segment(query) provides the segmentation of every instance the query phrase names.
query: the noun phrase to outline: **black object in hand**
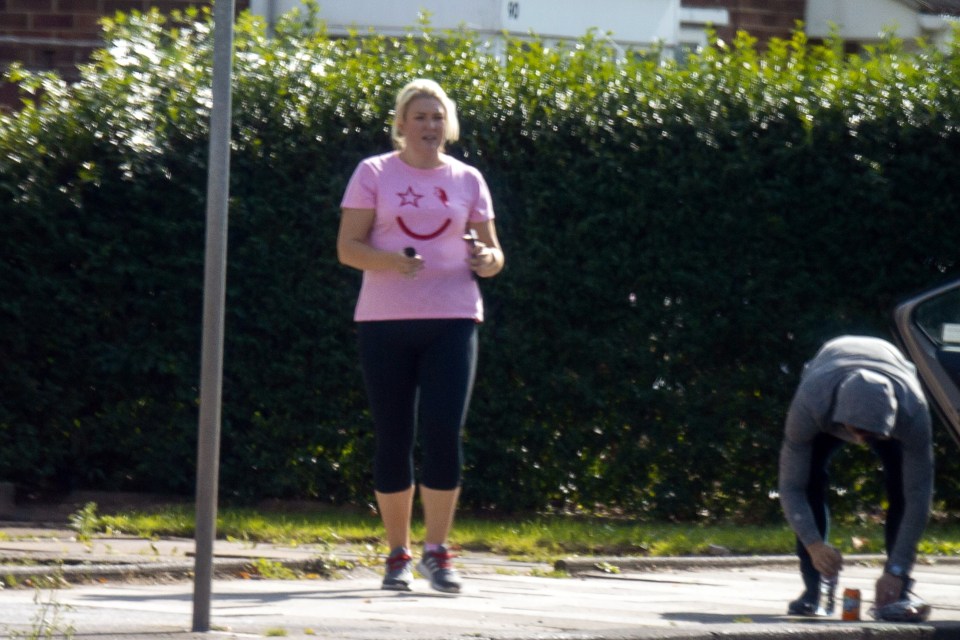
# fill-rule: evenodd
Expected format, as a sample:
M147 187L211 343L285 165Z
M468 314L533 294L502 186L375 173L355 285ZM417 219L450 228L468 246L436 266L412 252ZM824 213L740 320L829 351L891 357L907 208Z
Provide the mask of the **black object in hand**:
M462 236L463 240L469 244L471 248L476 248L479 240L478 234L475 229L470 229L468 233L467 233ZM478 274L474 271L472 275L474 279L479 279Z
M405 247L403 250L404 255L408 257L416 257L416 250L412 247Z

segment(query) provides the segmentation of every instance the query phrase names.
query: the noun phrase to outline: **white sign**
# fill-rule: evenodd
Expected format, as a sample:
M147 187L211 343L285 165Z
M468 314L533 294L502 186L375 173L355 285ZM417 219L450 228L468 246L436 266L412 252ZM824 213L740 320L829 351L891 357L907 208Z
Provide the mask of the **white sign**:
M944 323L942 327L942 341L946 344L960 344L960 324L954 323Z

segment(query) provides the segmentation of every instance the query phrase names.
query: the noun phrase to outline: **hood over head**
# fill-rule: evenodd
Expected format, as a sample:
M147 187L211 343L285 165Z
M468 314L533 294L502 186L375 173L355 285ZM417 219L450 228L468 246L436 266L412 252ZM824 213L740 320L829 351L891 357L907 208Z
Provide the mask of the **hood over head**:
M857 369L847 375L838 387L832 422L845 424L886 437L892 432L895 422L898 403L892 381L885 375L866 369Z

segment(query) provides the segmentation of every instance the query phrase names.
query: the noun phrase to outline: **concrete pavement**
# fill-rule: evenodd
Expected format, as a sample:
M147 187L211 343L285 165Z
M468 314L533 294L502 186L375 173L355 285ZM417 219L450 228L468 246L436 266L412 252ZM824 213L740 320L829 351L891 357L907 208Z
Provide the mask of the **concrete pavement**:
M435 593L419 578L411 594L380 591L380 559L355 548L293 547L218 540L215 549L218 578L214 581L209 633L193 633L192 539L147 540L123 536L77 541L71 531L0 522L0 574L9 586L0 591L0 631L6 638L55 637L122 639L289 637L358 640L540 639L585 640L827 639L834 638L853 640L960 639L960 565L957 558L927 560L916 568L917 592L935 607L929 622L922 624L876 624L866 615L879 567L879 557L849 558L839 586L860 588L864 596L862 621L792 619L783 615L787 602L798 595L801 585L792 557L669 559L572 558L560 563L573 577L553 577L555 566L515 562L494 555L463 552L457 562L467 585L460 597ZM284 570L297 572L299 579L282 579Z

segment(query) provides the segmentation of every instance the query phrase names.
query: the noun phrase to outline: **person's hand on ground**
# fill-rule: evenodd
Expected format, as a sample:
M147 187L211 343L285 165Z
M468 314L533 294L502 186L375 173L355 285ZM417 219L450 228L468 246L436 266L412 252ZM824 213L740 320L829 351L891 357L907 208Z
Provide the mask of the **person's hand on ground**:
M884 572L876 582L875 601L875 605L878 609L899 600L904 584L903 578L898 577Z

